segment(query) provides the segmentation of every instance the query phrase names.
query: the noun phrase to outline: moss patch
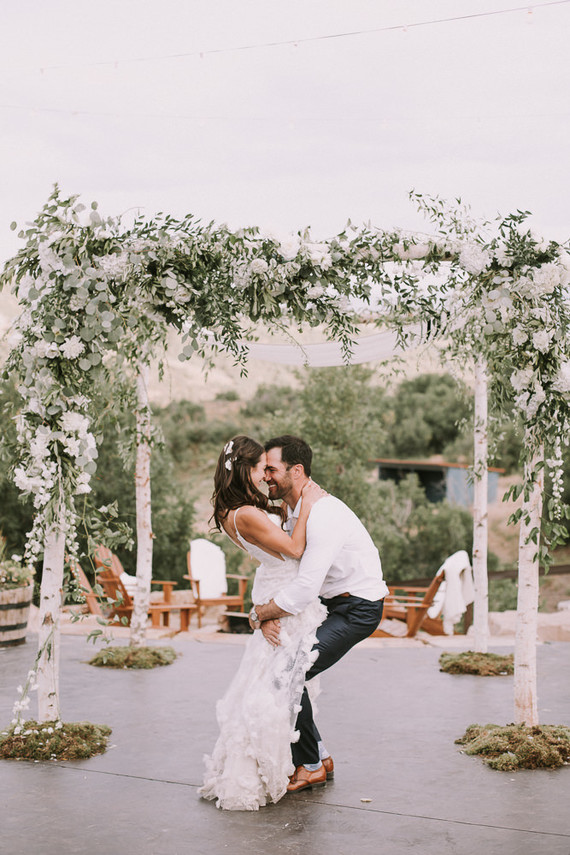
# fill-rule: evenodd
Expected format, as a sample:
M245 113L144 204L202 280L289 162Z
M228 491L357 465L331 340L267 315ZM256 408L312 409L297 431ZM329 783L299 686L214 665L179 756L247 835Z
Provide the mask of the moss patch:
M501 771L513 771L519 769L554 768L570 763L570 728L564 726L546 725L532 727L512 724L504 726L489 724L484 726L471 725L463 736L455 742L464 746L464 753L471 755L479 754L488 766Z
M514 673L514 658L512 653L505 656L490 653L479 653L470 651L459 653L445 653L441 654L439 661L441 671L453 674L470 674L484 676L495 676L510 675Z
M87 663L99 667L106 667L120 669L149 669L160 666L168 665L175 661L177 655L173 647L134 647L130 646L116 647L110 646L100 651Z
M46 761L53 760L75 760L88 758L102 753L106 750L108 738L111 733L111 728L105 725L97 725L86 722L65 723L60 721L37 722L32 719L18 725L14 725L0 734L0 758Z

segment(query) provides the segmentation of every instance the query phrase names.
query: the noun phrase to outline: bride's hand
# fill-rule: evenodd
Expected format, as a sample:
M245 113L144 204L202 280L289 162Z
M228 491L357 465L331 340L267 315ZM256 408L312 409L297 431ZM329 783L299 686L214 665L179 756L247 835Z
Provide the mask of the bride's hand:
M301 494L304 503L307 503L310 508L320 499L327 495L327 492L310 479L302 489Z

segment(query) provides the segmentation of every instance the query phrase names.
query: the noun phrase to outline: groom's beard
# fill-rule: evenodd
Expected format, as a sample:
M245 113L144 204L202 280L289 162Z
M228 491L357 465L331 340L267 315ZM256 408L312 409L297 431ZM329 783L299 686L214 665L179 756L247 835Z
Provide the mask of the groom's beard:
M268 494L270 499L282 499L285 491L282 487L276 484L269 484L268 487Z
M269 492L269 499L279 500L283 499L290 493L292 486L292 480L289 478L279 484L275 483L275 482L268 484Z

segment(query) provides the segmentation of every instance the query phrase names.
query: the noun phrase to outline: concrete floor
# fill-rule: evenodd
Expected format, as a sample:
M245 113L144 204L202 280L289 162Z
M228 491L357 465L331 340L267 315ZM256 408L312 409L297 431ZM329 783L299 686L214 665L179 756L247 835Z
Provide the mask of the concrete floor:
M311 853L315 855L398 855L415 850L422 855L570 855L570 768L512 773L493 772L478 759L462 755L453 741L472 723L507 723L513 719L513 678L454 677L438 671L439 647L387 647L372 640L356 648L322 678L319 724L336 764L336 778L325 789L285 796L280 803L253 813L223 812L196 797L202 774L202 756L216 740L215 701L222 694L242 654L242 640L214 642L187 637L152 643L171 643L181 655L174 665L152 671L117 672L85 665L94 648L82 636L62 638L61 695L63 720L107 723L113 728L110 751L89 761L44 764L10 761L0 762L0 851L5 855L108 855L223 855ZM539 708L542 723L570 724L570 645L554 643L539 646ZM9 723L16 689L34 660L36 647L33 635L25 646L0 651L0 725Z

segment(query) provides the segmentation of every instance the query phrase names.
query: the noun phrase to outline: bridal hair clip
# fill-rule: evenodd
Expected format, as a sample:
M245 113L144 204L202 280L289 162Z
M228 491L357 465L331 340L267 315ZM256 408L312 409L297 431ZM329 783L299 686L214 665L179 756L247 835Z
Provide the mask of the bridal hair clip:
M234 444L232 439L224 447L224 452L227 458L232 453ZM225 468L231 472L232 466L232 462L231 457L225 461Z

